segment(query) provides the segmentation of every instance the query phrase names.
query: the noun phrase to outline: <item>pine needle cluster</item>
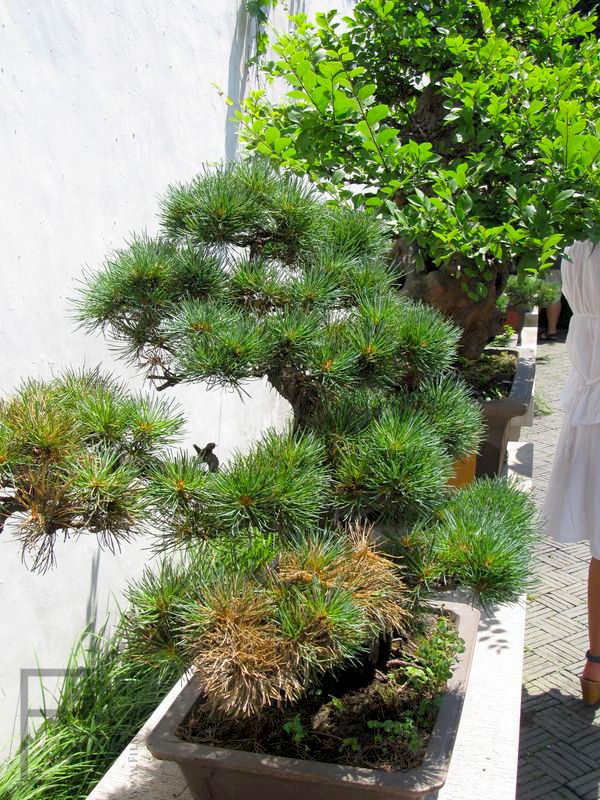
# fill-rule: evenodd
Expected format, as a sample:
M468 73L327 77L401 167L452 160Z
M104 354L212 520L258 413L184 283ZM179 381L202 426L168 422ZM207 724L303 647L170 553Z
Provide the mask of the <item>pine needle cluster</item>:
M257 530L265 535L274 532L286 537L297 535L319 524L326 514L331 504L330 479L324 456L324 447L312 432L296 433L290 430L279 433L269 430L245 453L238 453L217 472L209 472L201 460L181 453L166 457L156 464L149 477L147 492L149 499L148 511L161 534L160 547L166 549L190 545L199 539L243 537L249 530Z
M487 606L499 603L518 601L521 595L529 589L532 581L530 565L532 550L538 536L538 517L533 500L515 481L505 478L484 478L456 492L452 498L439 512L433 521L422 522L396 540L397 551L401 554L407 580L421 589L438 589L442 587L460 587L467 591L473 600Z
M0 498L3 524L10 515L18 514L15 534L22 542L24 554L32 555L32 568L43 570L52 563L57 536L86 533L95 533L104 545L114 548L140 530L147 518L145 482L151 470L164 451L181 433L184 419L171 402L132 394L116 381L95 371L70 372L49 382L29 381L0 405Z
M197 529L251 527L300 530L331 511L335 518L392 521L405 525L441 504L454 459L477 450L482 428L480 409L454 375L459 330L433 308L406 299L399 288L399 276L389 258L389 230L375 217L349 207L327 205L309 183L274 169L259 158L208 168L189 183L170 187L161 202L162 232L154 239L142 235L109 258L101 271L88 275L77 300L79 321L89 329L101 329L163 388L184 381L241 389L251 380L265 377L291 405L294 431L308 437L294 447L315 453L314 433L324 443L322 485L332 487L333 504L328 512L315 476L315 502L309 507L303 464L286 462L286 446L280 438L270 452L263 444L261 465L255 454L214 478L203 476L191 492L212 496L213 517L198 516L194 497L172 495L172 482L188 482L177 472L190 473L185 459L171 464L164 475L157 475L156 492L178 509L182 538L192 522ZM290 486L298 480L297 494Z

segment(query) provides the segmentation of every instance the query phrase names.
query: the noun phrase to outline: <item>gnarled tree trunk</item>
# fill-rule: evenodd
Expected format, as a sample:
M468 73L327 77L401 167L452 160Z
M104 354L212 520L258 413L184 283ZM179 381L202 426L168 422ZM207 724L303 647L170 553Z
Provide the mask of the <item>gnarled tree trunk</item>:
M503 314L497 306L496 301L504 286L506 279L504 268L490 264L489 269L494 275L488 282L488 294L484 299L476 301L471 300L461 286L460 267L468 265L468 261L458 257L451 262L436 269L418 271L414 250L400 237L396 242L391 255L400 272L406 276L402 292L412 299L421 301L438 309L442 314L455 322L463 331L459 347L460 353L468 359L476 359L482 352L487 343L495 336L502 332Z

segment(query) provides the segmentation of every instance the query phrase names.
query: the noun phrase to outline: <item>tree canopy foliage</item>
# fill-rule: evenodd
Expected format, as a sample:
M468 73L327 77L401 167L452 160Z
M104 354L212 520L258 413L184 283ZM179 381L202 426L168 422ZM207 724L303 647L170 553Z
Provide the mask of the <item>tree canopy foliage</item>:
M599 237L600 202L599 161L600 56L594 18L577 13L574 0L489 0L451 0L439 3L422 0L360 0L350 16L318 14L313 24L302 14L293 16L294 30L279 36L273 44L274 57L262 66L268 80L283 80L289 90L284 100L272 103L263 89L252 94L240 116L242 135L248 147L301 175L309 175L325 192L385 217L396 234L395 260L408 275L405 292L434 304L466 330L462 345L467 355L477 355L499 320L495 302L509 272L535 272L551 265L563 248L574 240Z

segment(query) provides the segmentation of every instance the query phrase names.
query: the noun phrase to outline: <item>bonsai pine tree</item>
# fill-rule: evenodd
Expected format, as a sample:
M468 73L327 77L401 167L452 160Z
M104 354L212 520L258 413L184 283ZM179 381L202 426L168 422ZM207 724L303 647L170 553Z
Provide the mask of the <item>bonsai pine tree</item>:
M594 18L580 15L575 0L508 0L433 2L413 0L360 0L344 21L334 12L318 15L313 25L301 14L292 17L295 29L276 38L273 60L262 64L266 78L285 82L289 90L285 100L272 103L262 89L252 94L240 116L242 136L249 148L318 183L323 190L387 220L396 238L392 249L394 267L405 276L404 294L435 306L462 328L461 352L474 359L498 329L501 313L495 304L509 273L534 273L551 265L559 253L574 240L599 237L600 201L598 113L600 58Z
M358 520L406 524L443 502L454 460L476 451L481 431L480 411L463 384L452 375L459 330L432 308L403 298L385 256L390 244L388 229L377 217L348 208L327 206L306 181L275 171L263 161L252 160L208 169L187 184L170 187L162 201L161 230L157 238L137 237L110 257L102 270L88 276L78 303L81 322L91 329L101 329L163 390L180 382L197 382L243 390L251 380L265 377L290 404L293 419L288 434L269 433L249 456L240 456L225 471L197 473L196 462L185 458L170 462L153 483L153 491L170 507L163 524L182 538L224 529L255 528L264 531L299 531L316 522ZM176 485L194 488L174 492Z
M30 382L0 408L0 446L3 519L21 511L15 530L39 569L51 562L58 534L93 533L110 546L151 525L163 533L161 547L176 547L194 540L259 532L293 537L317 526L357 521L406 527L444 502L454 461L477 449L482 426L479 408L452 371L459 331L434 310L402 297L384 255L389 247L388 230L379 219L348 208L327 206L309 184L255 160L208 169L189 184L171 187L162 201L162 227L158 237L138 236L108 259L103 269L88 276L79 296L78 311L83 325L104 330L128 358L145 369L160 391L183 381L243 389L252 380L264 377L290 403L292 418L288 432L269 432L251 449L217 471L215 453L202 450L196 455L173 451L184 421L165 401L131 396L123 387L97 373L69 374L48 383Z
M158 532L167 562L156 576L148 574L131 592L132 607L120 624L124 657L147 666L178 656L186 664L194 661L203 683L207 708L220 719L254 718L270 707L292 706L334 673L360 663L367 672L387 656L392 635L405 629L420 589L433 583L466 584L479 598L515 599L526 581L527 552L531 544L531 509L514 487L496 483L459 496L447 487L454 461L476 451L481 433L481 410L453 369L460 330L435 309L404 297L386 257L390 242L389 229L380 219L349 207L328 205L309 183L254 159L207 169L187 184L170 187L162 201L158 236L136 236L85 279L78 300L78 317L87 328L100 330L163 391L183 381L247 391L252 381L265 377L290 405L290 425L282 432L267 430L249 451L220 464L211 445L192 453L174 450L183 418L165 401L134 396L100 373L67 374L50 382L30 382L0 406L0 450L2 519L15 515L15 529L38 569L51 561L57 536L90 533L111 546L141 530ZM383 552L385 542L404 559L404 570ZM376 524L383 542L376 546L371 530Z

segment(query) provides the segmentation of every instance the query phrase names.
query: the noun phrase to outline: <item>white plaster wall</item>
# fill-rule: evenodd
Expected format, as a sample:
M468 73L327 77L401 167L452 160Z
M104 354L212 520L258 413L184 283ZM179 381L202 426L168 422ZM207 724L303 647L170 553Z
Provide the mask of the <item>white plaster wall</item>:
M230 109L213 84L237 102L254 79L244 67L252 45L253 27L242 9L243 0L0 0L0 397L28 377L48 377L66 366L101 365L136 382L108 349L103 339L78 332L69 316L69 300L83 265L95 266L133 230L156 229L157 196L170 182L189 179L203 162L236 155L237 142ZM21 562L19 549L7 530L0 538L0 756L17 726L19 669L62 667L72 644L87 622L101 621L129 579L139 574L149 557L145 541L127 545L119 555L100 551L94 540L85 537L58 547L58 567L42 576L29 573ZM174 391L189 416L188 442L216 441L221 459L236 446L244 447L265 427L281 424L287 414L285 404L264 385L257 385L245 404L234 394L207 393L199 386ZM290 0L290 10L310 12L335 7L348 10L352 0ZM285 25L285 12L280 6L273 18L275 26Z

